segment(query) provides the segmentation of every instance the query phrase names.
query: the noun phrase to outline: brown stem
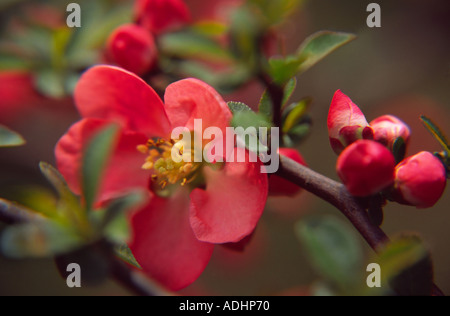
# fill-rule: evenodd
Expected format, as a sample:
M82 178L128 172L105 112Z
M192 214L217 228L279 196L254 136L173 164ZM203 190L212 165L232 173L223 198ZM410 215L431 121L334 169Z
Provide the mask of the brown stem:
M365 205L368 201L359 200L351 195L346 189L345 186L306 167L284 156L280 156L280 167L277 174L310 192L334 206L342 212L349 220L376 253L379 253L390 240L380 227L373 224L368 215ZM444 296L443 292L435 285L433 285L432 296Z

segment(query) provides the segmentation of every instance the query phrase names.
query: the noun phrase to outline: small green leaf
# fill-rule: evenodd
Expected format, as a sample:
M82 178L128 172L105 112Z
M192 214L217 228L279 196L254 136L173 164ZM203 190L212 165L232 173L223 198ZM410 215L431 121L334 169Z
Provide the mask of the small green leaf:
M253 110L247 105L245 103L239 102L230 101L229 103L228 101L228 106L230 110L233 114L234 115L240 112L253 112Z
M0 245L2 253L7 256L12 258L43 257L47 257L67 252L78 246L81 242L77 236L69 231L64 227L50 221L40 221L10 226L6 228L1 236Z
M26 143L23 137L19 134L13 131L2 125L0 125L0 147L11 147L24 145Z
M431 260L428 252L420 239L414 236L405 236L396 239L386 246L384 250L379 254L378 258L374 258L372 262L378 263L381 268L381 284L391 284L392 288L400 295L430 295L431 291L433 277Z
M261 151L266 151L267 149L265 141L260 140L260 137L264 137L268 135L259 135L259 128L265 128L269 129L272 125L270 121L264 114L260 113L256 113L252 111L242 111L236 113L233 117L231 124L234 128L242 128L244 135L241 135L240 140L244 143L246 148L253 152L257 153ZM243 136L246 139L242 139Z
M84 153L82 161L82 190L86 205L87 211L91 210L97 195L103 171L107 163L109 157L112 152L118 131L118 126L114 125L110 125L103 129L95 135Z
M65 84L65 80L61 74L51 69L45 69L37 73L35 80L36 80L36 86L39 91L43 94L52 98L60 98L65 97L66 93L64 85Z
M405 140L401 137L399 137L394 141L393 148L393 153L396 163L397 164L401 162L405 157L406 153L406 144Z
M299 56L294 55L290 55L285 58L274 57L269 60L269 72L271 76L275 83L279 84L281 86L288 82L288 81L298 73L298 70L303 61Z
M64 208L63 214L65 212L75 213L79 213L80 211L79 197L74 194L69 188L67 183L64 178L54 167L49 164L44 162L40 162L39 166L42 173L52 185L58 193L60 199L59 203L58 208L61 212Z
M137 261L134 256L130 248L125 244L117 245L114 249L117 256L126 262L139 269L143 269L142 268Z
M354 34L336 32L328 31L321 31L312 35L305 40L300 47L297 52L298 59L302 61L300 67L296 70L300 73L303 73L321 60L328 55L340 47L348 43L356 38Z
M286 108L283 114L284 118L283 127L282 129L283 133L287 133L295 127L302 119L306 113L312 101L310 98L306 98L292 104Z
M259 112L267 116L268 117L272 117L273 107L271 98L269 93L267 89L266 89L262 95L258 106ZM284 95L282 103L282 108L284 107L291 97L294 92L296 87L297 81L295 77L292 77L286 84L284 88Z
M297 79L294 77L287 82L287 83L284 88L284 97L282 103L283 108L287 103L293 94L297 85Z
M215 62L231 61L231 57L229 53L216 42L208 37L198 33L186 31L181 31L183 32L169 33L161 36L159 41L161 52L164 54L175 57L186 59L198 59Z
M137 191L112 201L105 210L100 223L100 230L103 231L108 240L117 243L121 243L126 242L129 238L129 222L127 216L127 212L137 208L145 202L146 198L145 192ZM100 212L94 212L95 214Z
M262 95L259 104L258 109L259 113L261 113L267 116L267 117L271 117L272 115L273 109L272 101L269 94L267 88Z
M363 257L362 250L356 236L347 225L333 217L322 217L324 218L313 219L302 221L296 225L296 234L306 249L310 257L315 268L324 276L335 282L344 288L352 284L358 277L357 271L362 271L362 259Z
M447 140L447 139L438 126L430 119L425 116L421 116L421 120L422 120L425 126L432 134L435 138L441 145L446 152L450 155L450 146Z

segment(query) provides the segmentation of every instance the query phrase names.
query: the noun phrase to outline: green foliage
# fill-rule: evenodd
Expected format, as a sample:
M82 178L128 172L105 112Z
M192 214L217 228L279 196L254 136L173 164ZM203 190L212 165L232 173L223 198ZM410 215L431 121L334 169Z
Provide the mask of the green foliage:
M427 129L434 137L440 144L444 150L445 151L450 155L450 146L448 141L446 137L442 132L440 128L430 119L425 116L421 116L421 119Z
M25 144L25 141L23 137L19 134L13 131L2 125L0 125L0 147L9 147L20 146Z
M432 286L433 276L431 259L429 253L421 240L415 236L403 236L393 240L381 252L377 258L373 258L371 262L377 262L381 268L381 281L382 285L390 285L395 292L400 295L410 295L417 296L430 295ZM375 288L371 291L377 291Z
M353 286L358 276L358 271L363 271L362 264L363 254L355 235L347 225L333 217L318 218L305 220L297 223L295 232L304 246L314 266L320 274L332 281L338 286L343 289Z
M253 112L253 111L249 106L244 103L240 102L234 102L232 101L227 103L229 108L233 114L234 115L240 112Z
M75 249L80 243L79 237L75 234L69 232L66 228L55 222L49 221L43 221L39 222L34 222L11 226L4 230L1 240L0 247L3 254L9 257L15 258L34 257L43 257L60 254Z
M282 85L295 75L300 74L309 69L321 60L340 47L352 41L356 37L352 34L327 31L321 31L312 35L305 40L294 55L290 55L284 58L277 57L269 59L269 72L276 83Z
M82 188L87 210L91 210L96 199L100 184L101 177L107 163L109 157L112 152L118 131L118 126L112 125L105 128L95 135L84 152L82 164Z
M406 144L405 140L401 137L399 137L394 141L393 148L393 153L395 160L397 164L401 162L405 157L406 153Z
M16 218L20 218L23 223L7 227L2 235L0 245L1 250L5 255L16 258L70 255L79 252L84 256L81 250L100 241L106 241L106 244L120 245L123 253L119 256L124 258L125 252L122 245L129 240L129 225L127 211L135 210L146 201L147 195L142 191L130 192L126 195L115 198L101 208L97 208L93 213L94 204L99 188L101 174L111 152L117 133L118 127L111 125L99 131L93 138L84 154L81 167L83 175L82 188L83 199L72 192L64 178L56 169L47 163L41 162L40 167L42 173L52 185L58 195L57 199L53 197L46 191L34 191L30 196L28 192L26 203L30 206L42 203L48 207L39 207L35 210L26 208L8 201L0 200L0 205L2 212L8 212Z
M143 269L142 268L137 261L129 247L125 244L119 244L121 245L117 245L114 249L117 256L126 262L135 267L139 269Z
M159 42L159 48L162 54L178 58L189 59L200 59L200 60L216 62L218 61L223 62L230 62L231 58L230 54L215 41L208 36L204 35L201 33L190 30L185 30L179 32L166 34L160 37Z
M229 102L228 105L233 114L233 117L231 122L231 126L235 128L242 127L247 136L244 140L239 139L245 143L245 147L249 150L256 153L267 150L267 135L259 135L259 127L265 127L269 131L272 126L270 119L262 113L256 113L249 107L243 103L239 102ZM251 139L256 140L256 142L249 141ZM252 131L248 128L256 128Z
M300 47L297 52L298 59L303 60L298 71L299 73L303 73L314 65L321 60L340 47L348 43L356 38L353 34L337 32L326 31L322 31L314 34L307 38Z

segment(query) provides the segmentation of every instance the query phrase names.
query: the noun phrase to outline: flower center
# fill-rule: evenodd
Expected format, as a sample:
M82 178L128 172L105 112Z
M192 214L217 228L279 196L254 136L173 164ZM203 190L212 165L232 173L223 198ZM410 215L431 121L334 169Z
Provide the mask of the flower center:
M138 151L147 155L145 162L142 166L143 169L152 171L151 182L153 188L163 190L169 185L178 183L182 186L193 181L196 177L196 172L202 164L194 161L194 157L195 151L193 147L188 148L183 140L175 140L171 139L168 141L163 139L153 140L151 139L145 144L137 146Z

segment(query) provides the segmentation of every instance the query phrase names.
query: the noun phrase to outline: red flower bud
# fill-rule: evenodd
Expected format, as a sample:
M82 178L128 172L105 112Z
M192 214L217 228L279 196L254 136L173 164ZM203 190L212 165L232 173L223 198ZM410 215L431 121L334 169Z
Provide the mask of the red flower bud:
M274 174L269 176L269 196L294 196L303 190L300 187L285 179ZM278 151L279 154L289 158L303 165L307 165L301 155L297 150L290 148L279 148Z
M349 97L344 94L339 89L335 93L330 106L327 122L330 142L333 149L339 155L347 146L360 139L373 139L373 130L369 125L364 115L356 104L353 103Z
M411 132L409 127L402 121L396 117L391 115L384 115L372 121L370 124L374 132L374 140L381 143L387 147L392 150L395 141L400 137L406 142L404 143L408 145Z
M126 24L116 29L111 35L107 44L107 58L119 66L136 74L141 75L150 70L155 64L157 56L157 52L154 40L152 35L144 29L134 24Z
M137 23L149 31L157 35L184 24L190 21L190 12L183 0L137 0L135 7L135 18Z
M339 157L337 163L337 171L339 176L349 191L352 195L362 197L371 195L379 192L394 182L395 160L391 152L384 146L374 141L366 140L358 140L344 150Z
M438 158L429 152L421 152L404 160L395 168L395 186L394 197L398 203L416 206L418 208L427 208L431 207L439 200L443 193L446 186L446 171L444 166Z

